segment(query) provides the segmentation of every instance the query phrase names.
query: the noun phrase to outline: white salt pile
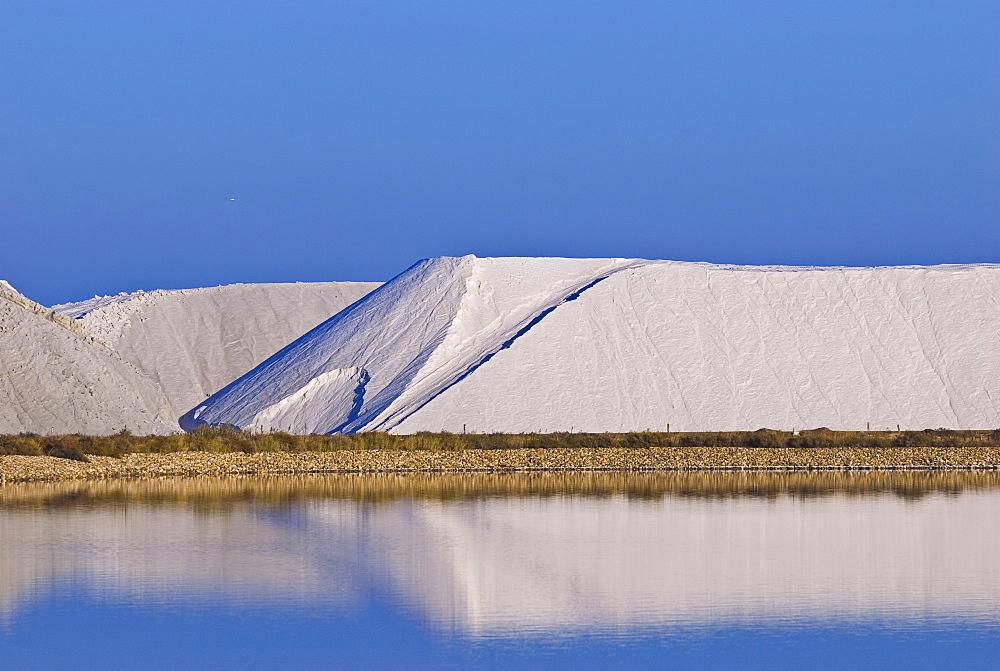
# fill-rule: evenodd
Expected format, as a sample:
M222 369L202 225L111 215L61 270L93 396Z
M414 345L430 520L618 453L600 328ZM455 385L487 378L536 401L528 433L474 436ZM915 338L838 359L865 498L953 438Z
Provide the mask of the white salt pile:
M1000 423L1000 265L860 268L754 267L627 259L481 258L467 257L424 260L302 337L186 414L180 424L189 430L201 423L301 432L384 430L401 433L429 430L507 432L673 430L743 430L764 427L787 429L826 426L833 429L896 428L994 428Z

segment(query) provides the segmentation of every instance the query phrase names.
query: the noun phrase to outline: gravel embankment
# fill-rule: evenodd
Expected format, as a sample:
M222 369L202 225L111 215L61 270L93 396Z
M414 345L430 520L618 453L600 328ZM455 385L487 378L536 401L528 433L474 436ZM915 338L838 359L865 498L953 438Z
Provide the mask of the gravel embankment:
M779 448L609 448L601 449L528 449L437 451L349 450L326 452L211 453L183 452L160 454L135 453L119 458L91 456L90 463L47 457L21 456L0 456L0 483L11 482L80 479L239 475L335 472L383 473L398 472L502 472L558 470L654 471L659 470L871 470L972 469L996 470L1000 465L1000 448L857 448L801 449Z

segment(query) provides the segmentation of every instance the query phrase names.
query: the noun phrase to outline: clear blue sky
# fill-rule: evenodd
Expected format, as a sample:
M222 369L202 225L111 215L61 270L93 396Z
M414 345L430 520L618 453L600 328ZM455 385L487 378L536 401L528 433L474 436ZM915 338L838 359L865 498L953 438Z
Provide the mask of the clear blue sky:
M0 276L42 303L81 299L97 293L263 281L389 279L419 258L443 255L619 256L744 263L859 265L1000 261L1000 3L963 1L833 2L400 2L61 2L2 0L0 9Z

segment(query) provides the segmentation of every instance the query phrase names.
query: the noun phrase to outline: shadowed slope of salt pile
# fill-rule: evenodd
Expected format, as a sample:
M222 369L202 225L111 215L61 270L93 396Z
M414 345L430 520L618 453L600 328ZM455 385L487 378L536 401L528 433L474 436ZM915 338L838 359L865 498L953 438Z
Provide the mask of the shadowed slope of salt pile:
M827 427L835 429L892 428L991 428L1000 421L1000 265L862 268L754 267L620 259L481 259L469 257L425 260L299 339L185 415L180 424L188 430L201 423L308 432L383 430L405 433L420 431L622 431L652 429L703 430Z
M288 343L378 287L379 283L351 282L318 282L275 284L239 284L207 288L144 292L94 298L86 301L55 306L57 313L70 317L90 335L104 342L161 386L175 414L179 415L249 370Z
M136 433L164 433L176 428L176 417L156 385L105 345L89 337L71 320L22 296L5 282L0 282L0 429L0 433L69 433L108 434L127 428Z

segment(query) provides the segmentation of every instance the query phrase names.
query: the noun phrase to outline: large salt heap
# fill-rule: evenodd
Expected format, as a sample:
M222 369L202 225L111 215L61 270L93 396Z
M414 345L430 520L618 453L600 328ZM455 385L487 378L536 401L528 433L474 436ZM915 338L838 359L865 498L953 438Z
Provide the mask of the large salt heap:
M992 428L1000 425L1000 265L859 268L753 267L626 259L483 259L468 257L425 260L305 335L186 414L180 424L188 429L203 423L297 432L546 431L700 430L827 427L835 429L891 428Z
M317 282L274 284L239 284L206 288L144 292L92 298L86 301L55 306L57 313L72 318L89 335L105 343L159 385L176 417L264 360L282 347L380 285L372 282Z
M155 383L105 345L89 336L84 329L66 317L34 302L13 290L7 282L0 282L0 433L74 433L109 434L125 428L143 434L168 432L176 427L176 416Z

